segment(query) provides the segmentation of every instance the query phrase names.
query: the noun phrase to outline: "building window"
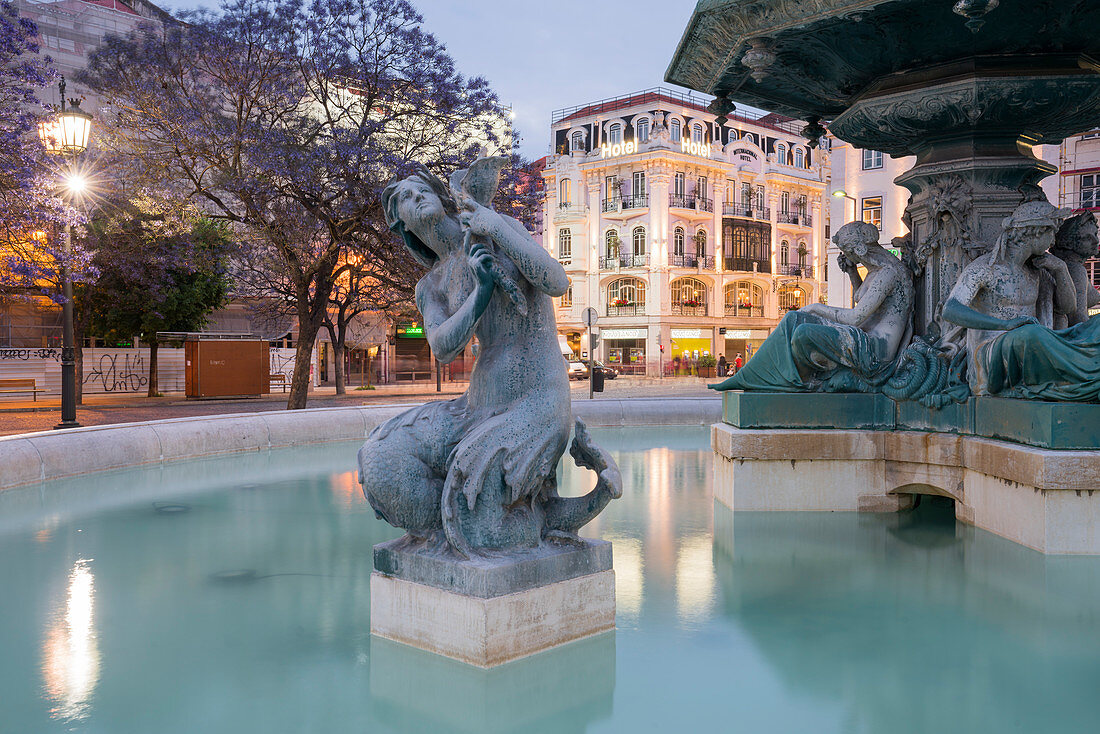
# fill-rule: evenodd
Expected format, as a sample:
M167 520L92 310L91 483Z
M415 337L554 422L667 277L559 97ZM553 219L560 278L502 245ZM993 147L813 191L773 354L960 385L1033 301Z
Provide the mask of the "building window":
M1081 175L1080 190L1080 208L1093 208L1100 207L1100 175L1095 174Z
M808 249L806 243L804 242L799 242L797 250L798 260L798 264L800 268L805 268L807 264Z
M622 135L623 129L621 123L614 123L608 127L608 140L609 144L613 145L622 143Z
M605 256L609 259L617 259L619 255L620 238L617 229L611 228L605 234Z
M638 143L642 143L647 142L649 137L649 121L646 117L637 122L635 127L636 131L635 135Z
M681 227L675 227L673 240L674 244L674 248L673 255L682 257L685 253L685 230Z
M679 120L674 119L670 121L669 127L671 140L674 142L679 142L681 138L681 124Z
M696 233L694 237L695 251L697 257L705 257L706 253L707 237L707 233L705 229L700 228Z
M559 229L558 244L558 260L564 262L571 262L571 230L568 228Z
M644 281L636 278L621 278L611 282L607 287L608 305L612 307L627 307L644 306L646 285Z
M794 166L800 168L804 168L804 156L803 151L799 148L795 148L794 155Z
M807 294L802 288L792 285L785 285L778 289L779 312L783 314L791 310L797 310L807 303Z
M788 215L790 211L790 194L787 192L782 192L780 200L780 211Z
M780 264L785 267L790 265L790 246L788 240L782 240L780 247Z
M797 200L796 205L796 209L799 216L805 218L807 215L808 200L806 195L800 195Z
M640 197L645 196L646 192L645 181L645 172L634 172L632 178L632 188L631 195L634 197ZM635 202L636 207L641 202Z
M698 176L695 194L699 197L704 198L708 198L708 178L705 176Z
M646 232L645 227L640 226L633 228L632 235L632 254L635 256L644 256L646 253Z
M725 313L732 316L750 316L763 317L763 290L760 286L748 281L739 281L725 286L724 291Z
M732 240L733 242L733 257L738 258L744 258L748 257L749 247L749 236L748 229L744 227L734 227Z
M584 151L584 137L582 132L576 130L571 137L571 151Z
M562 296L560 300L560 307L571 307L573 304L573 285L570 279L566 292Z
M741 190L741 206L747 209L752 207L753 189L752 184L744 183Z
M882 226L882 217L883 197L881 196L862 198L862 218L864 222L874 224L881 232Z
M756 188L756 207L757 211L763 213L765 209L765 189L763 185L758 185Z
M776 147L776 154L777 162L782 165L787 165L787 147L784 143L779 143Z
M725 193L725 203L730 204L734 204L737 189L735 181L727 179Z
M682 172L676 172L674 176L673 185L673 193L678 197L683 197L685 193L685 174Z
M681 278L672 282L670 286L672 307L673 313L682 313L686 310L690 315L706 315L706 310L708 299L707 287L705 283L695 278Z
M723 228L723 239L722 237L723 252L728 255L732 255L733 241L733 227L728 225Z
M620 195L617 176L607 176L605 180L606 199L618 199Z
M883 165L883 154L881 151L867 150L862 150L862 170L882 169Z
M698 124L694 124L692 128L692 143L702 144L704 140L704 130L702 125Z
M572 203L571 196L571 181L567 178L563 178L560 182L559 188L560 204L565 205L569 205Z

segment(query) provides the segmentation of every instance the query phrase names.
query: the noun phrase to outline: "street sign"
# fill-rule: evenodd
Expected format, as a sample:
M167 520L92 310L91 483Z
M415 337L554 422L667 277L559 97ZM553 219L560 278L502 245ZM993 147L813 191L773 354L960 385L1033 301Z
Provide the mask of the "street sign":
M596 309L592 307L586 307L582 313L582 321L586 326L590 327L596 324L598 320L598 313Z

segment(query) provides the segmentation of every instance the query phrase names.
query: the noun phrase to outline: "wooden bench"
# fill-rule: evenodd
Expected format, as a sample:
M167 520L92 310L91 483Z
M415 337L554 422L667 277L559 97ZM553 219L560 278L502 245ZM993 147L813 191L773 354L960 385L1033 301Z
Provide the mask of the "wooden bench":
M269 386L273 386L277 384L282 386L282 392L286 392L289 386L289 381L286 376L286 375L279 373L269 375Z
M46 390L37 388L35 378L10 378L8 379L0 379L0 394L32 393L34 401L37 402L37 394L41 392L45 394Z

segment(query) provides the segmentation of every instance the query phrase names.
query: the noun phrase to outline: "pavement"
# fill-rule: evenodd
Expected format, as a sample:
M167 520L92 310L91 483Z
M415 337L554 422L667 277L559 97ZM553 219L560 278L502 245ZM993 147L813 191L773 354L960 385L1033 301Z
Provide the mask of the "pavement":
M189 400L180 392L153 398L137 395L87 395L77 410L77 420L82 425L104 425L174 418L282 410L286 408L286 393L276 393L255 398ZM307 407L315 408L369 405L419 404L430 400L451 399L465 392L468 383L446 382L438 393L433 383L379 385L372 390L357 390L350 386L345 395L337 395L334 387L313 388L310 392ZM605 392L595 394L595 399L718 397L706 388L706 380L690 377L649 378L622 376L605 382ZM0 397L0 436L15 435L52 429L61 419L59 398L40 397L38 401ZM571 382L573 400L588 398L588 381Z

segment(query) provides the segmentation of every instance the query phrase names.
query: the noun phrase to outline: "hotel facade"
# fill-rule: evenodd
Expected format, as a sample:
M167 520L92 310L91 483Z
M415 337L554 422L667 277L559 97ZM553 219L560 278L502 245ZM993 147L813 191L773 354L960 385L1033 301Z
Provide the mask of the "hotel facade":
M664 89L653 89L556 111L551 122L552 151L542 173L545 185L542 237L544 246L562 263L570 279L570 291L557 301L558 328L564 351L583 358L588 354L588 332L582 317L587 308L596 309L599 340L595 357L625 373L649 375L693 373L700 357L749 358L789 309L825 299L829 171L828 151L810 148L799 132L803 124L774 114L755 118L734 112L719 120L699 98Z

